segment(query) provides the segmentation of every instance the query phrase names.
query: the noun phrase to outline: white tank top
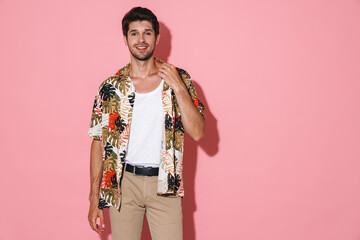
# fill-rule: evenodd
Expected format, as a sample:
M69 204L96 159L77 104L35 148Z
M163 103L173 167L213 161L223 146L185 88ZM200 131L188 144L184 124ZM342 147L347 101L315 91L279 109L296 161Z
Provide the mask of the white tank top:
M158 167L160 161L161 143L164 124L164 118L162 102L162 92L164 79L156 89L147 93L135 93L135 98L131 123L129 139L125 161L129 164L139 166L145 166Z

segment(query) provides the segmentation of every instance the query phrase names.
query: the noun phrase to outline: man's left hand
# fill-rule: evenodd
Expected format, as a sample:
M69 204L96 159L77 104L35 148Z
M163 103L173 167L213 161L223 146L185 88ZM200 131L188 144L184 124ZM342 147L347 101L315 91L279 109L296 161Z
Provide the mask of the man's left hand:
M159 70L158 74L166 83L171 88L176 92L181 88L185 86L175 66L172 65L168 63L163 63L160 69Z

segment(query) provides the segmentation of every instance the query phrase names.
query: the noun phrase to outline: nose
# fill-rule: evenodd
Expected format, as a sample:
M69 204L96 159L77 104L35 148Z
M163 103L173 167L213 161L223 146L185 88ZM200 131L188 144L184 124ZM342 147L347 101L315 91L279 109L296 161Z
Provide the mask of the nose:
M142 34L139 34L139 40L140 42L144 42L144 38Z

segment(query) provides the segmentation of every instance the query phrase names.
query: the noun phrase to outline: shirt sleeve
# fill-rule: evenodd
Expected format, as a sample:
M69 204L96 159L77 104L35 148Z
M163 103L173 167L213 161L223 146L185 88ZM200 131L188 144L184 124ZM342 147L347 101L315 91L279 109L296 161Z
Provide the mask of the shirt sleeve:
M184 70L180 68L178 68L178 71L185 84L187 88L191 98L195 106L202 116L205 118L204 113L205 108L204 106L198 97L196 92L195 87L191 78L189 74Z
M102 140L102 114L103 116L102 107L102 98L100 92L100 88L99 88L95 97L93 106L92 108L92 112L91 119L88 132L88 136L89 136L96 140Z

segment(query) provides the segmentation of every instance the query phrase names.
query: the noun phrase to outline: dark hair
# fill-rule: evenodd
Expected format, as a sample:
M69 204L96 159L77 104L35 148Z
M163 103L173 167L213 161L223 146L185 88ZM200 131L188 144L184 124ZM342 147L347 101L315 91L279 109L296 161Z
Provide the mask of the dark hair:
M134 21L143 21L145 20L150 22L155 32L155 38L159 33L159 24L157 18L153 13L152 11L146 8L138 7L134 7L123 17L122 21L122 25L123 35L127 37L128 29L129 31L129 24Z

